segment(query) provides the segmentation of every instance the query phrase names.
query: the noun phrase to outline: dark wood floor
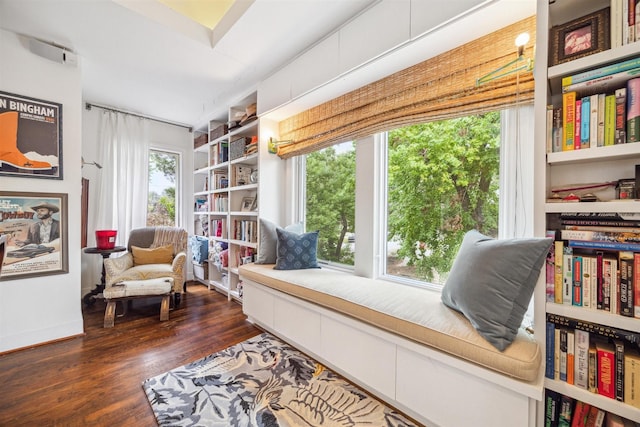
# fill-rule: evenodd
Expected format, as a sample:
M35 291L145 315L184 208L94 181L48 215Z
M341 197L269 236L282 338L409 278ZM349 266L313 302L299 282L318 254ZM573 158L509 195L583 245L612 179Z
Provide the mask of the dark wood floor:
M159 298L136 300L126 317L116 317L114 329L103 329L104 302L100 301L83 311L85 336L18 351L0 356L0 426L153 426L157 424L141 385L143 380L193 361L261 333L245 319L240 304L227 301L226 297L199 284L190 284L179 308L171 311L169 321L159 322Z

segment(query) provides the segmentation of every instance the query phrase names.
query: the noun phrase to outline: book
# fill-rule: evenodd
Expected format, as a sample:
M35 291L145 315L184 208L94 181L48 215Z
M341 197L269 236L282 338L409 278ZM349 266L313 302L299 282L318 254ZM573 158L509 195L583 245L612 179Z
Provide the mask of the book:
M546 341L545 374L546 378L555 379L555 368L554 364L555 358L555 324L551 322L546 322Z
M581 112L580 139L581 149L588 148L590 147L590 119L591 115L590 96L582 97L581 108Z
M636 351L629 349L624 355L624 403L632 406L636 408L640 408L640 354Z
M634 271L635 273L633 279L634 286L633 287L634 313L634 318L640 318L640 253L634 253Z
M568 353L568 338L567 329L563 328L560 328L560 336L559 359L559 380L567 382L567 367L568 363L567 359Z
M553 137L552 144L553 152L558 152L562 151L562 119L563 115L561 106L557 108L554 108L553 113L553 122L552 137Z
M572 305L577 306L582 306L582 277L583 273L582 266L582 255L574 255L572 259L573 265L572 272L573 276L572 289Z
M570 76L564 77L562 80L562 85L563 87L590 80L600 77L640 67L640 57L635 58L587 71Z
M627 81L626 91L627 97L627 113L626 122L627 142L636 142L640 141L640 76Z
M565 220L580 220L591 221L590 224L585 223L581 225L609 225L633 226L640 227L640 212L564 212L559 215L564 225ZM615 224L607 224L607 222L611 222Z
M579 240L569 240L568 244L570 248L596 249L598 250L621 251L625 251L640 252L640 243L624 242L591 241Z
M625 354L624 343L620 340L613 340L613 342L615 353L615 399L619 401L624 402L624 352Z
M573 412L575 401L574 399L566 395L562 395L560 401L560 406L558 427L571 427Z
M563 93L562 100L563 124L562 151L567 151L574 150L575 146L574 144L575 132L575 110L576 92L571 92Z
M604 423L606 412L594 406L591 406L587 419L585 423L585 427L603 427Z
M554 302L555 286L555 245L551 245L548 253L546 258L545 269L546 293L546 302ZM555 239L555 230L548 230L546 233L546 237L549 237Z
M575 339L575 348L574 352L575 356L574 375L574 384L578 387L585 389L588 389L589 375L589 347L590 341L588 332L578 329L574 329ZM553 325L550 321L546 323Z
M564 245L562 241L558 240L554 242L555 269L554 284L554 302L559 304L563 304L563 296L562 292L563 286L563 267Z
M619 302L619 311L620 315L628 317L633 317L634 313L634 301L633 288L634 284L633 280L634 272L633 268L634 266L634 252L622 251L619 254L620 290L618 298Z
M589 351L588 354L589 358L589 362L588 390L593 393L597 393L598 380L597 375L598 366L597 361L597 350L594 342L590 341Z
M582 272L582 306L585 308L592 308L591 299L592 292L591 273L591 263L595 258L591 256L582 255L582 260L581 266Z
M626 139L626 87L624 88L620 88L615 91L616 107L615 130L615 135L614 144L623 144L627 142Z
M572 419L571 427L582 427L585 425L590 411L591 405L581 401L576 401Z
M617 274L617 260L605 257L604 256L602 263L602 291L603 299L602 310L616 312L612 310L612 301L614 300L615 290Z
M625 85L625 82L636 77L640 77L640 67L635 68L623 71L592 79L584 82L576 83L562 87L563 93L573 91L579 92L583 96L589 96L595 94L614 92L618 88Z
M581 129L582 125L581 121L582 105L582 100L576 98L575 105L574 109L575 109L574 137L574 149L576 150L581 149Z
M563 304L572 305L573 275L573 262L572 247L563 247L563 260L562 265L563 271L562 300Z
M629 233L632 235L637 235L640 239L640 228L635 227L617 226L610 226L588 225L565 225L564 229L568 230L589 231L623 234ZM592 240L586 238L576 239L577 240Z
M596 254L596 307L599 311L604 309L604 300L603 277L603 269L604 253L599 250Z
M559 420L560 405L561 395L557 392L549 389L545 389L545 427L557 427Z
M556 325L554 331L554 379L560 380L560 344L561 328Z
M591 111L590 118L590 129L589 133L590 139L590 147L596 147L598 142L598 108L599 104L598 101L599 99L598 94L590 95L590 103L589 101Z
M615 351L613 346L607 341L596 341L597 359L598 368L597 373L598 385L597 389L599 395L615 399Z
M575 381L575 330L567 330L567 383L573 385Z
M597 146L605 146L605 127L606 109L606 105L605 100L607 95L603 93L598 93L598 113L597 136Z
M628 0L611 0L610 5L610 44L611 48L617 48L622 46L623 42L623 3Z
M640 243L640 233L613 231L578 230L570 229L563 229L560 233L561 240L572 240L593 241L631 243Z
M554 109L553 105L547 105L546 114L546 132L547 130L546 139L546 152L549 153L553 152L553 109Z
M605 140L605 146L614 145L616 124L615 122L616 118L616 102L615 95L611 94L605 96L605 126L604 130Z

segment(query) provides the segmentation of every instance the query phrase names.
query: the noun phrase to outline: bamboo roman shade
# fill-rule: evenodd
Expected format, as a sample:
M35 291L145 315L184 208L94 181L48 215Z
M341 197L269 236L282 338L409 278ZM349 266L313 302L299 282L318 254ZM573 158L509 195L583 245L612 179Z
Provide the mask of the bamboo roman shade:
M535 40L535 15L425 61L279 122L279 140L292 140L293 143L279 148L278 155L283 158L309 153L344 141L353 140L409 124L445 119L496 110L533 101L534 87L533 74L529 72L513 74L476 87L476 79L504 65L518 56L514 38L525 31ZM533 58L533 42L529 42L525 50L525 57Z

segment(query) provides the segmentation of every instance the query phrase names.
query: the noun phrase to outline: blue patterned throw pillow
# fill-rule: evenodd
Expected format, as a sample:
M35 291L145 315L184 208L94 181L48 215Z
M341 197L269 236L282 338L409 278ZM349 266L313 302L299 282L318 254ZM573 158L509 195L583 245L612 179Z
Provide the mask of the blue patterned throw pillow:
M277 227L277 257L274 269L279 270L293 270L300 269L319 268L317 261L317 253L318 231L311 232L300 234L290 232Z

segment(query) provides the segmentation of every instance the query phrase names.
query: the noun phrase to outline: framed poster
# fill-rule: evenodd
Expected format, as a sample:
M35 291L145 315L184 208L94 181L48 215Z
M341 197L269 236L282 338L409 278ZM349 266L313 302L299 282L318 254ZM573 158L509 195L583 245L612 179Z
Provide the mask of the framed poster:
M67 194L14 192L0 191L0 235L5 236L6 241L5 254L0 275L0 280L7 280L20 278L64 273L68 273L67 208Z
M549 65L552 66L609 49L610 45L610 8L600 10L561 25L555 26L550 29L549 45Z
M62 179L62 104L50 102L4 92L0 92L0 175L36 178Z

